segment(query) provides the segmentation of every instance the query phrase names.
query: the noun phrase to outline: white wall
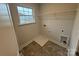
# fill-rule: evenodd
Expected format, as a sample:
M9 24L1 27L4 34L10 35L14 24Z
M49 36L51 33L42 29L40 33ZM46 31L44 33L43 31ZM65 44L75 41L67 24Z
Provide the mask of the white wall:
M79 4L78 6L77 12L76 16L73 29L72 34L71 40L70 43L69 55L75 55L76 49L77 49L77 45L79 38Z
M33 3L29 4L31 3L27 3L25 4L9 4L12 16L12 17L14 24L15 29L18 40L19 48L20 48L29 41L33 39L35 37L39 35L39 23L38 14L39 8L38 4L31 4ZM16 7L17 9L17 6L29 7L33 8L35 16L36 23L32 24L28 24L20 26L19 24L19 20L18 13Z
M9 7L5 4L0 4L0 56L12 56L16 55L14 56L18 55L19 51L18 47L17 42L16 36L14 30L12 20L9 13L8 14L9 10L7 7Z
M42 30L41 28L41 33L48 36L52 38L52 40L60 41L60 37L61 35L65 35L69 37L71 37L71 33L73 25L73 24L75 17L77 5L75 4L40 4L40 17L41 23L42 25L41 26ZM48 27L43 27L44 24L48 25L46 26ZM64 30L63 34L62 31L62 30Z

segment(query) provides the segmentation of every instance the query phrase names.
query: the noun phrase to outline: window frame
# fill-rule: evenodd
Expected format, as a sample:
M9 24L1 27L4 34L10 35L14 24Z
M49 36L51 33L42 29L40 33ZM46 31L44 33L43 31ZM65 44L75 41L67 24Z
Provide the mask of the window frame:
M32 7L28 7L20 6L15 7L17 8L18 17L19 21L19 25L21 26L22 25L34 24L36 23L34 10ZM19 7L25 8L32 9L32 15L19 15L18 8ZM30 23L24 22L26 23L21 24L20 19L21 21L20 16L32 16L33 18L33 22L28 22ZM28 10L28 12L29 12L29 11Z

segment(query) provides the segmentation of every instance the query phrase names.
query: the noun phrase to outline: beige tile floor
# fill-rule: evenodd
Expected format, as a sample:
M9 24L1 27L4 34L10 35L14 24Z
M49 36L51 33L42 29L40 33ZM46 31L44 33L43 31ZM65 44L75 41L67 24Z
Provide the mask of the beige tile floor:
M22 53L24 56L66 56L67 54L67 50L64 48L50 41L47 42L44 46L40 46L39 44L34 41L28 45L27 46L23 48Z

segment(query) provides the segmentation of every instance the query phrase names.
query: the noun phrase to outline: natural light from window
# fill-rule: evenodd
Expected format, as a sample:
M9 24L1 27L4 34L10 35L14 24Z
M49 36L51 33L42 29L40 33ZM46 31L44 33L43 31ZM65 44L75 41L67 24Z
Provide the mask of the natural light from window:
M24 8L26 7L21 7L17 6L18 13L19 17L19 21L20 25L32 23L35 23L35 20L33 14L33 9L31 8L26 8L28 7Z

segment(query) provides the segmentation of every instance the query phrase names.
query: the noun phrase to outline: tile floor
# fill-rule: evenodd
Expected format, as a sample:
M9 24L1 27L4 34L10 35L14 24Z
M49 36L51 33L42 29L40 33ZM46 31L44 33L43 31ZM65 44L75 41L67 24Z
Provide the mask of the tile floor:
M41 46L36 42L34 41L28 45L27 46L23 48L22 53L24 56L67 56L67 50L64 48L50 41L49 41L45 44L43 45L45 46Z

